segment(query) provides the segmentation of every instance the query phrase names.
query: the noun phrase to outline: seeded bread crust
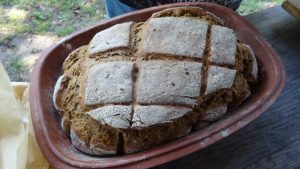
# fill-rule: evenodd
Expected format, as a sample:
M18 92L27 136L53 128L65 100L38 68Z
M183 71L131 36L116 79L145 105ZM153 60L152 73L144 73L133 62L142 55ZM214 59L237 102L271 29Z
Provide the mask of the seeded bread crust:
M188 134L194 129L201 129L225 116L228 110L238 106L251 94L251 88L257 79L257 62L250 46L237 42L234 31L223 26L224 22L213 14L196 7L176 7L153 14L149 20L143 23L130 22L118 24L96 34L89 45L83 46L75 50L68 56L63 65L63 73L57 81L53 95L54 105L62 117L61 124L62 128L70 137L72 144L79 150L90 155L111 155L137 152Z

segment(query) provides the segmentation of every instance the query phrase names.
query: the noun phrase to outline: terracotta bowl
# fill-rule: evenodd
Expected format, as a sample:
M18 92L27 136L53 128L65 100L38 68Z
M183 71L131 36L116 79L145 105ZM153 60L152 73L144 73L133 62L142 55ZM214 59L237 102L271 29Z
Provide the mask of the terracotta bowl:
M30 105L33 125L38 143L42 152L51 165L56 168L125 168L142 167L140 168L152 167L184 156L199 150L228 136L241 128L256 118L274 102L284 87L285 75L284 68L280 59L275 51L257 31L253 26L248 23L245 19L231 10L221 6L209 3L180 3L155 7L127 14L113 19L107 20L92 27L75 33L60 41L43 53L36 65L32 76L30 88ZM56 81L61 72L62 63L71 51L83 45L88 44L92 37L98 32L118 23L133 21L137 22L144 21L151 16L151 14L164 9L183 5L203 7L202 8L213 13L225 21L225 25L235 30L239 40L251 46L257 58L259 65L259 81L256 89L252 94L241 106L221 120L206 128L198 131L194 131L189 135L150 149L138 153L119 156L99 157L87 155L76 150L71 144L70 140L63 132L60 127L60 118L53 105L52 100L53 89Z

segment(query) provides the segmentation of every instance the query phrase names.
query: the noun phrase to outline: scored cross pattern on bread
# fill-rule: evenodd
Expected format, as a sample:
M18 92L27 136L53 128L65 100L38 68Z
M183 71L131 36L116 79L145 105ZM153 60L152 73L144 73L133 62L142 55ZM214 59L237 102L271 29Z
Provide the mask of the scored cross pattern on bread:
M53 97L56 108L66 120L62 121L62 126L68 126L65 132L70 134L73 145L85 153L97 155L130 153L142 150L172 139L188 134L193 126L201 126L219 119L225 115L228 106L233 107L241 103L249 94L251 89L249 85L256 78L257 70L256 61L250 47L238 42L233 30L223 26L223 22L212 14L195 7L180 7L166 10L155 14L145 23L128 22L115 25L96 34L88 46L81 47L71 53L63 65L64 72L57 82Z

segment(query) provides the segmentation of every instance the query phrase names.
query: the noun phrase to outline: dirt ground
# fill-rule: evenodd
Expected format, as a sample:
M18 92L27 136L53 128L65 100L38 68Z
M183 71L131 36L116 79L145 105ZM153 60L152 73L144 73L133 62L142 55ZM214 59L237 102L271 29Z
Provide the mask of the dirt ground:
M1 52L0 58L2 63L6 69L12 81L30 81L30 76L35 62L38 58L41 52L59 40L60 38L56 36L38 35L21 35L13 38L6 43L0 46L0 54Z
M0 60L8 73L12 81L30 81L31 73L33 69L35 61L38 59L42 51L54 44L62 38L72 33L73 32L94 24L104 18L104 13L105 9L102 1L88 0L68 0L64 1L48 0L12 0L11 2L3 3L0 0Z

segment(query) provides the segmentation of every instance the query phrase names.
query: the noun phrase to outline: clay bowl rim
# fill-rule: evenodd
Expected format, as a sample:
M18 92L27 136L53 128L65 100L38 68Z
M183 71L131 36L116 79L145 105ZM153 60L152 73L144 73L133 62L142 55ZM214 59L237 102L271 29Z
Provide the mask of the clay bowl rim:
M190 2L192 3L180 3L164 5L141 10L108 20L86 29L75 33L62 40L50 48L42 54L35 67L33 73L30 86L30 105L33 125L37 140L42 152L46 158L54 167L65 166L73 167L94 168L125 167L133 167L138 165L141 167L152 167L178 158L184 156L201 149L223 138L228 136L252 121L273 104L280 94L283 89L285 80L285 73L283 65L278 55L275 51L264 39L253 26L248 23L245 19L238 15L233 11L222 6L210 3ZM52 97L51 89L42 89L42 81L45 76L41 73L47 64L47 60L51 56L52 52L58 49L63 49L61 55L67 56L74 47L70 46L71 42L80 43L76 37L80 35L86 34L91 30L101 27L101 30L114 24L129 21L133 16L137 21L139 15L147 15L167 8L179 6L195 6L202 7L205 11L224 12L228 18L218 15L225 20L229 18L234 20L243 26L245 30L239 32L251 34L250 39L248 44L252 47L257 43L264 49L266 56L261 56L258 50L254 51L260 66L260 72L264 75L263 85L258 87L258 91L264 91L255 94L247 100L244 104L234 111L229 116L202 130L196 131L189 135L150 149L138 153L121 156L111 157L97 157L93 160L76 159L65 156L64 152L58 151L48 132L46 115L43 110L53 111L53 107L52 103L46 103L42 102L43 93L48 93L48 97ZM90 158L91 156L82 153L82 155ZM269 57L267 60L261 57ZM56 70L57 74L61 70Z

